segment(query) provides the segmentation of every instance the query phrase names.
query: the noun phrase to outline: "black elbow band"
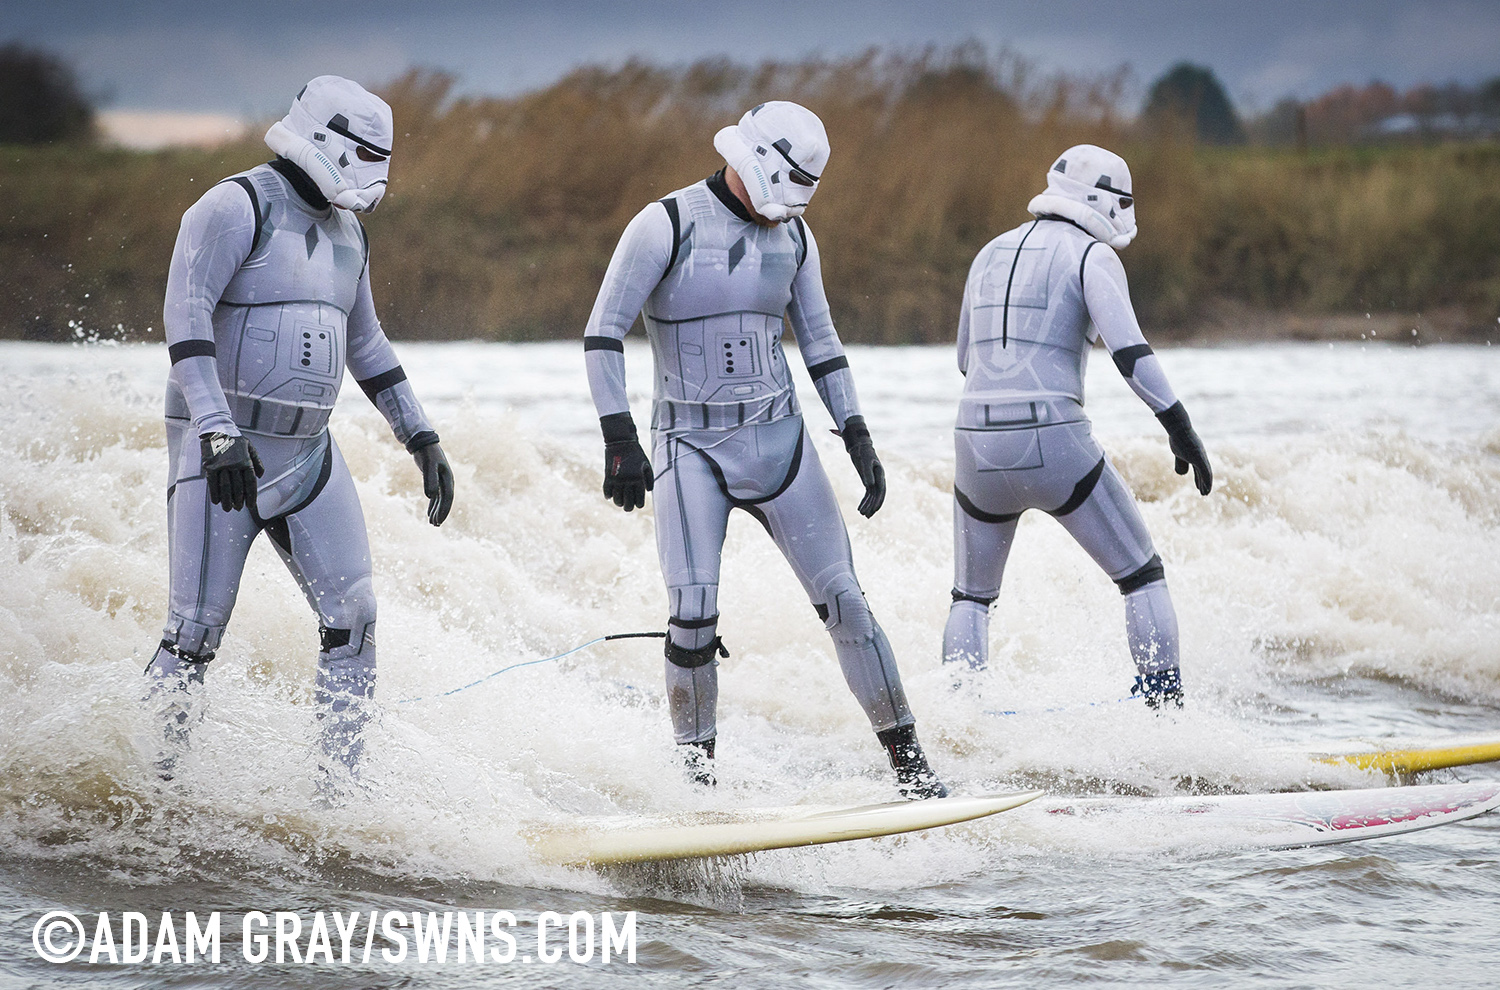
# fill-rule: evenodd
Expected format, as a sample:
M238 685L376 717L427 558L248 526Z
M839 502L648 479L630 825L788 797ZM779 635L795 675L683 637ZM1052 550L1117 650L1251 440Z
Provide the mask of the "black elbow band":
M399 364L394 368L373 377L357 381L357 383L372 403L376 402L376 397L383 391L407 379L407 375Z
M1128 595L1154 582L1164 580L1164 568L1159 555L1153 555L1149 561L1139 569L1117 580L1116 583L1122 595Z
M586 335L583 339L585 352L597 350L607 350L624 354L624 345L622 340L602 335Z
M600 417L600 424L604 439L608 443L631 441L638 441L638 436L636 427L629 412L621 412Z
M169 345L169 357L172 365L192 357L216 357L216 349L215 342L211 340L192 339Z
M1111 356L1117 368L1124 377L1128 378L1132 377L1136 363L1142 358L1154 353L1149 344L1140 344L1123 348L1112 353Z
M813 382L817 381L836 371L849 368L849 363L846 356L839 356L810 366L808 370Z

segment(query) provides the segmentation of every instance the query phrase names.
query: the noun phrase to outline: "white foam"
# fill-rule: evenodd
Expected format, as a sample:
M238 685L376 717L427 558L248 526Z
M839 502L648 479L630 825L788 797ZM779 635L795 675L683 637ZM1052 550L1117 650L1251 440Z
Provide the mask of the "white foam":
M516 831L527 820L699 806L889 800L888 773L811 607L760 526L739 513L731 523L724 567L721 630L734 656L722 666L721 789L707 798L680 780L660 691L662 657L656 641L626 641L511 673L447 699L402 706L396 699L437 694L514 662L552 654L603 633L661 628L664 604L649 514L622 514L599 496L597 431L576 345L403 347L408 369L435 416L458 480L455 512L440 531L426 525L417 470L357 389L346 389L333 428L359 487L375 556L383 713L370 738L369 795L338 811L310 809L311 688L317 624L269 545L254 548L230 632L209 674L210 713L179 783L159 788L142 747L141 670L159 637L166 602L165 457L159 402L167 365L163 348L0 346L9 391L0 403L0 725L0 833L37 856L90 851L138 870L169 869L184 849L288 866L346 855L373 869L589 886L598 880L531 864ZM992 711L1072 706L1121 697L1131 679L1118 592L1051 519L1024 517L994 624L996 665L955 692L937 657L951 579L951 409L959 384L946 350L855 351L851 359L892 481L886 506L873 521L856 516L857 481L811 390L804 397L815 442L847 514L860 578L896 650L934 763L972 791L1037 780L1053 787L1167 793L1186 777L1226 789L1366 781L1354 772L1259 755L1257 746L1288 740L1265 716L1264 700L1316 679L1367 674L1493 706L1500 695L1500 432L1419 406L1410 381L1457 381L1467 411L1494 419L1500 362L1485 349L1367 352L1312 347L1163 352L1214 457L1218 488L1202 500L1175 473L1157 425L1100 360L1089 377L1101 438L1137 495L1163 557L1181 620L1191 709L1165 721L1132 704L1003 717ZM1021 826L1000 824L907 841L897 863L887 842L827 854L817 880L769 855L754 867L778 883L898 883L901 876L955 876L1033 843ZM1329 388L1282 402L1278 371L1296 368L1298 381ZM630 350L633 388L646 384L642 352Z

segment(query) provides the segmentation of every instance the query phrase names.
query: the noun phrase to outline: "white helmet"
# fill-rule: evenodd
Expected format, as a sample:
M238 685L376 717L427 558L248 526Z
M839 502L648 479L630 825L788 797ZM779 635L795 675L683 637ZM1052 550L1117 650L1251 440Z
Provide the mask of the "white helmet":
M1125 161L1117 155L1097 146L1084 144L1071 147L1060 156L1047 173L1047 192L1032 198L1027 210L1035 216L1055 215L1074 222L1098 239L1117 249L1126 247L1136 234L1132 181Z
M823 124L814 113L795 103L784 101L770 101L759 105L744 114L738 124L721 129L714 137L715 148L741 177L751 198L755 211L767 219L782 222L802 214L816 189L829 155L829 143Z
M299 166L333 205L357 212L372 212L387 188L394 120L389 105L354 82L339 76L325 75L311 79L294 100L288 114L269 129L264 139L272 151Z

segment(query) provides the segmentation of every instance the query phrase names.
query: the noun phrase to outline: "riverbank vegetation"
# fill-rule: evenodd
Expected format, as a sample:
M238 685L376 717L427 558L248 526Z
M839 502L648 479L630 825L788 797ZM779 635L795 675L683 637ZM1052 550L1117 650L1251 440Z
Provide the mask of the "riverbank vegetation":
M579 336L614 244L626 223L643 205L720 167L711 134L763 98L793 99L817 110L827 125L834 153L807 219L819 238L833 314L846 340L877 344L951 340L968 263L988 239L1026 220L1025 203L1042 188L1047 165L1068 145L1088 140L1121 152L1132 165L1141 235L1122 255L1146 331L1163 339L1255 335L1272 323L1309 327L1341 314L1423 314L1446 339L1486 339L1500 314L1500 146L1491 141L1331 147L1202 146L1157 130L1148 136L1119 111L1122 75L1085 79L1036 76L1020 60L963 47L955 51L744 66L713 60L674 70L640 63L577 71L548 88L513 98L453 98L453 80L441 73L413 72L380 89L395 109L398 135L387 200L368 219L376 297L391 336L409 339L543 339ZM208 150L126 151L74 144L0 149L0 336L51 339L100 334L159 340L162 286L180 214L214 181L269 157L258 139Z

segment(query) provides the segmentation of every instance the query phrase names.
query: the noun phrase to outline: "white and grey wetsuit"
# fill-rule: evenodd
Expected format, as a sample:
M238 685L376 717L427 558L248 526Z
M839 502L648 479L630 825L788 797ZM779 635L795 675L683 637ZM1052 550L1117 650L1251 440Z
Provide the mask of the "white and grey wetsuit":
M1161 563L1132 496L1093 436L1084 410L1083 376L1092 341L1101 337L1118 369L1135 393L1156 413L1177 402L1160 364L1142 335L1131 304L1124 269L1114 250L1065 220L1040 218L997 237L978 253L967 279L957 338L958 364L966 379L955 428L956 475L954 489L955 575L954 599L944 637L944 659L982 666L987 662L989 607L996 598L1019 516L1028 509L1040 509L1055 517L1116 583L1125 597L1128 635L1133 657L1142 675L1178 666L1178 630Z
M853 379L829 314L816 241L801 219L767 229L753 222L717 174L647 206L628 225L614 254L586 329L585 352L592 396L600 417L627 412L622 340L641 312L654 354L653 507L661 566L669 594L669 650L665 670L676 741L686 744L716 737L717 661L713 661L721 555L729 511L742 508L760 521L786 557L833 639L844 676L876 731L913 723L890 645L867 605L852 565L850 545L837 502L805 428L781 340L785 316L822 400L838 426L859 412Z
M327 424L347 368L388 420L398 440L412 447L434 435L376 316L371 293L366 235L354 214L328 206L307 178L278 160L229 178L212 187L183 217L170 266L164 316L172 366L165 400L169 457L168 500L171 593L164 639L149 668L165 689L197 680L219 644L234 605L249 546L264 530L318 615L321 633L317 693L331 742L350 763L357 755L358 719L350 711L353 700L372 696L375 677L375 602L366 529L352 480ZM198 437L207 431L247 437L265 467L254 506L231 512L209 502Z

